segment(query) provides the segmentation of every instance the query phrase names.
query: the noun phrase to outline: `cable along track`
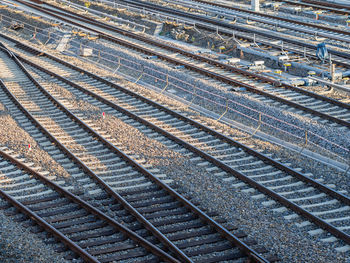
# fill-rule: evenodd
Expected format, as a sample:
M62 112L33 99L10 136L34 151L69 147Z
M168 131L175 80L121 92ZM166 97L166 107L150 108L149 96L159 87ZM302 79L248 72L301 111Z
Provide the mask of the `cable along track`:
M337 28L333 27L295 20L294 18L281 17L261 12L257 12L228 5L200 0L194 0L190 1L165 1L171 4L178 6L183 6L184 8L188 8L193 12L185 12L178 10L180 13L197 15L192 11L196 9L207 14L214 14L222 16L227 16L225 22L228 23L237 17L260 23L260 25L267 25L266 29L270 29L270 27L277 27L288 29L288 34L292 31L297 33L304 34L314 39L315 35L342 42L350 42L350 38L346 37L350 35L350 31L341 30ZM145 8L147 5L150 10L156 10L172 12L168 7L157 4L150 3L146 3L143 1L131 1L120 1L133 5L140 5ZM222 22L222 20L210 18L212 24L215 25L215 21ZM208 15L201 17L207 18ZM254 24L254 26L258 26L259 24Z
M271 37L271 33L251 28L246 28L241 26L237 26L207 18L200 17L193 15L195 20L196 16L200 21L204 19L204 23L195 23L197 28L215 32L231 37L233 33L237 38L241 38L255 43L257 42L267 46L275 47L277 50L281 50L281 55L285 53L284 50L289 51L318 60L318 57L315 55L316 45L291 39L287 37L274 34ZM49 13L55 12L56 14L63 13L73 15L71 18L77 19L83 22L85 20L91 23L91 19L84 15L75 13L57 6L45 3L50 8L45 8L44 6L38 7L31 5L34 8L41 9L41 11ZM350 58L350 54L332 49L328 49L328 53L332 54L332 62L345 67L350 67L348 58ZM142 39L146 42L149 41L153 42L149 38L123 30L115 28L113 32L119 32L125 36L127 35L137 39ZM109 25L100 21L94 21L94 25L99 25L105 28L111 28L111 25ZM277 39L283 41L282 51L280 44L274 44ZM153 46L160 46L160 43L155 41ZM186 16L186 13L178 11L181 15ZM167 9L171 13L177 10ZM133 3L129 5L137 4L134 1ZM240 32L233 31L231 30L237 30ZM142 7L145 3L141 3ZM20 2L22 0L16 0Z
M283 41L283 49L303 56L305 55L318 60L317 56L315 55L316 45L311 44L292 39L287 37L281 36L267 32L263 32L260 30L233 25L208 18L196 16L197 15L188 14L188 16L192 17L203 23L196 23L196 28L215 32L232 38L232 30L237 30L238 32L234 31L234 35L239 38L260 43L264 45L271 46L280 51L281 47L279 44L273 44L277 40L275 39ZM51 15L59 19L68 22L64 17L59 17L51 12L59 13L57 10L64 11L66 16L69 13L76 17L74 19L86 17L68 10L47 3L43 3L50 8L45 8L44 5L40 6L27 3L20 0L15 0L18 2L39 10L43 12ZM345 67L350 68L350 64L348 58L350 58L350 54L335 50L329 48L328 52L332 55L332 62ZM175 10L168 10L168 12L180 12L182 16L186 16L186 13ZM74 24L79 27L82 26L81 22ZM100 25L105 23L95 21L95 22ZM128 33L121 33L124 34L130 34L130 32L124 31Z
M334 125L350 127L350 105L312 92L283 83L277 81L251 72L221 63L215 60L185 51L178 48L163 44L139 35L115 28L103 23L97 22L93 22L85 17L82 21L93 23L98 26L102 26L117 33L127 41L94 29L81 25L80 26L96 32L100 34L102 38L114 42L143 53L154 55L160 58L175 64L182 65L192 71L197 72L203 75L217 80L221 83L226 83L230 85L246 88L249 93L254 93L250 96L265 103L272 104L276 102L290 106L295 111L301 110L314 115L315 120L323 119L328 121L330 125ZM60 18L67 21L67 17L72 16L66 14L66 18ZM135 43L135 39L141 42ZM147 42L147 48L143 47ZM75 20L80 16L76 15ZM197 62L192 62L194 58ZM47 12L51 14L52 10ZM75 21L71 23L77 24Z
M284 2L288 4L301 6L308 7L318 8L319 9L328 11L341 14L348 15L350 14L350 6L343 5L334 3L328 1L324 2L318 1L308 0L300 1L282 0L284 1L277 1L280 2Z
M197 29L203 29L211 32L215 32L230 37L235 36L255 43L256 42L276 48L277 50L281 50L281 44L273 44L277 40L283 41L283 50L290 51L304 56L305 55L318 60L317 56L315 55L316 45L299 40L291 38L285 35L276 34L274 31L271 32L264 30L255 29L228 23L210 18L180 11L161 6L143 2L141 4L134 1L121 1L128 5L151 9L152 11L157 10L166 14L170 14L181 17L184 17L188 19L193 19L193 23L195 23ZM350 67L348 58L350 58L350 54L345 52L332 49L327 50L332 56L332 62L346 67ZM61 10L67 10L54 6ZM343 31L346 33L350 34L350 32ZM262 13L258 14L262 16ZM53 6L48 4L49 6Z
M350 202L349 198L312 179L269 158L233 140L154 102L124 89L114 84L85 71L46 54L40 57L40 64L45 66L46 70L28 61L32 66L40 70L38 75L45 76L45 72L59 79L62 86L77 96L82 98L106 112L119 118L125 114L129 116L130 120L123 117L123 120L136 127L141 131L151 137L157 137L164 144L173 147L174 143L170 141L164 141L160 134L185 147L197 155L192 161L214 173L236 188L243 186L242 181L275 199L296 212L303 215L313 222L349 243L350 226L346 215L350 214L349 207ZM70 76L70 80L56 75L48 70L58 69L63 75ZM285 217L293 219L296 215L290 215ZM147 126L140 128L140 123ZM88 90L81 86L87 86ZM69 108L69 104L65 105ZM154 134L155 130L158 134Z
M211 2L204 0L192 0L189 2L197 2L202 4L201 7L202 11L206 7L215 6L217 9L211 11L219 14L225 14L220 12L228 10L238 12L236 13L231 13L230 16L237 14L241 17L244 13L248 19L253 21L256 20L257 22L268 23L272 25L277 25L282 27L287 26L286 28L311 34L310 29L316 34L321 33L320 36L324 36L333 39L342 41L339 38L340 35L346 36L350 36L350 31L343 30L333 27L328 27L324 25L315 23L300 21L293 19L295 16L292 18L288 18L285 16L282 17L267 13L262 12L258 12L250 10L227 5L216 2ZM257 18L261 18L262 17L272 20L262 21L258 20ZM177 1L168 1L174 4L177 4L177 2L184 2L176 0ZM281 24L277 21L286 22L286 24ZM297 25L303 26L299 28L295 28L296 24ZM326 35L322 35L322 33L329 33ZM348 42L350 39L343 39ZM212 10L207 10L209 12ZM192 8L196 8L195 6ZM135 3L135 1L132 2Z
M87 262L112 262L120 260L130 260L127 262L137 262L144 260L148 262L158 262L160 259L169 262L179 262L132 231L109 217L65 189L69 189L69 186L55 184L45 177L41 173L49 174L44 171L40 173L9 154L13 152L3 147L0 151L0 196L29 218L33 220L41 227L58 239ZM100 246L96 239L108 239L109 243Z
M207 262L227 260L240 260L244 258L249 258L255 262L267 262L263 257L220 225L166 185L160 180L120 151L102 136L87 126L78 118L54 99L39 85L32 84L13 89L9 87L8 94L25 103L27 109L32 115L38 126L42 124L42 130L47 129L52 139L56 139L56 143L60 143L70 149L70 158L76 158L86 170L97 176L109 194L113 196L120 195L130 208L135 208L134 213L138 213L152 224L156 226L158 231L165 235L176 246L168 248L173 251L178 247L183 255L183 261L203 261ZM89 192L101 193L101 189L93 189ZM35 99L28 104L28 96ZM95 161L92 162L88 154L95 157ZM45 112L37 111L38 107L45 110ZM77 144L71 146L73 139ZM67 118L71 118L72 122L67 122ZM62 135L61 129L66 132ZM233 226L232 230L237 228Z

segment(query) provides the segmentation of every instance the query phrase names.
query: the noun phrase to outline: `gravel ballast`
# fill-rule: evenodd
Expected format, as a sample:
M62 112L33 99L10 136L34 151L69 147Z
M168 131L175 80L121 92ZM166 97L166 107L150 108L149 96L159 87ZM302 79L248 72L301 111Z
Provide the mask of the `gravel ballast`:
M121 139L130 150L140 153L149 162L154 166L159 168L175 181L181 191L188 193L200 201L201 206L218 212L247 232L252 238L257 239L260 244L264 245L280 256L283 262L347 262L348 255L334 252L333 243L321 243L317 236L311 237L294 225L295 221L288 221L279 216L270 209L261 205L261 202L251 199L249 194L233 189L210 173L201 168L193 166L193 164L186 159L180 164L175 165L167 159L173 155L166 155L165 160L159 159L157 163L152 162L151 158L148 154L147 148L142 150L145 145L142 140L146 141L148 146L156 152L151 156L157 156L167 151L155 141L158 147L153 147L152 141L147 140L136 132L130 131L130 127L124 126L116 120L111 121L107 126L111 128L110 132L116 134L123 134L123 131L128 130L127 136L136 136L141 144L137 144L132 140L121 137ZM333 174L323 170L318 173L324 173L328 180L333 180ZM96 112L96 108L89 109L89 105L84 104L83 111L90 112ZM317 163L314 167L309 168L317 172ZM296 157L293 165L297 165L299 161ZM305 159L305 167L310 166ZM94 69L91 65L87 68ZM276 154L280 151L277 147Z
M200 167L195 165L186 157L165 148L156 140L148 138L131 126L107 114L104 120L98 115L102 110L86 102L82 103L81 99L56 87L56 92L60 90L59 95L60 99L67 100L76 114L83 115L86 120L101 128L123 145L122 150L130 151L133 155L137 155L149 165L160 170L175 182L180 191L190 195L199 201L201 207L216 211L225 216L228 221L240 227L253 238L259 240L259 244L266 246L282 258L282 262L342 262L343 255L335 253L334 248L339 243L322 243L317 236L313 237L305 233L305 229L298 228L294 223L300 223L305 220L301 218L290 221L285 219L278 213L273 212L270 207L264 207L261 201L252 200L251 194L245 193L239 189L232 188L213 174ZM280 207L278 204L272 208ZM329 251L334 251L329 255Z
M52 246L45 243L45 240L41 239L35 234L31 233L28 227L24 227L19 223L15 222L8 216L4 215L3 210L0 210L0 262L5 263L19 263L40 262L44 263L48 262L63 263L68 261L63 258L61 254L54 252ZM3 204L2 200L0 200L0 204Z

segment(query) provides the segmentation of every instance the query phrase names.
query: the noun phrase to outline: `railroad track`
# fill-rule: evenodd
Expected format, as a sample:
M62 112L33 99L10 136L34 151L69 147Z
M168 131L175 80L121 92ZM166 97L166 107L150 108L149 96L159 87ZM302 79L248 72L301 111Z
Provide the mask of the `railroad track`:
M349 214L349 198L341 193L337 192L301 173L267 157L203 125L169 109L157 104L83 70L56 59L51 56L42 54L36 62L44 65L45 69L27 60L23 59L37 77L42 76L43 79L38 81L44 83L53 76L59 81L60 85L71 92L76 96L85 100L111 115L117 117L139 129L140 131L172 148L176 148L174 142L184 147L192 152L192 162L199 166L204 167L228 183L234 188L241 188L245 191L250 192L252 188L247 187L244 183L275 199L296 212L301 214L345 241L349 242L347 219L340 216L340 213ZM59 69L60 75L71 76L69 79L58 75L51 71ZM81 118L88 122L94 127L94 123L88 118L81 115ZM70 108L59 95L55 93L56 98ZM254 194L254 198L265 198L260 194ZM290 214L285 217L292 219L297 215ZM116 142L117 147L124 147ZM86 90L81 86L90 87ZM48 86L48 92L52 92ZM311 223L305 223L306 227Z
M312 0L298 1L289 0L283 1L278 0L277 2L284 2L288 4L293 5L308 7L316 8L322 10L330 11L331 12L345 15L349 15L350 13L350 7L345 5L338 4L329 2L315 1Z
M333 40L349 42L350 38L345 37L350 35L350 31L342 30L338 28L308 22L298 21L294 19L281 16L278 16L261 12L257 12L249 10L218 3L201 0L186 1L176 0L166 0L165 3L180 5L191 10L191 13L197 9L204 13L213 13L222 16L227 16L226 22L233 21L234 18L240 18L249 19L249 21L255 21L260 23L253 26L259 26L262 28L266 25L288 29L288 33L295 32L303 33L303 37L308 36L312 39L314 39L315 35L326 37ZM135 3L145 3L142 1L138 1ZM135 1L133 1L134 5Z
M312 92L283 83L267 77L225 64L209 58L188 52L178 48L161 43L139 35L115 28L103 23L94 21L79 15L74 15L70 13L65 15L65 17L53 15L67 21L67 17L74 19L72 23L78 25L74 16L79 16L80 21L89 23L95 26L106 28L114 33L118 33L118 37L114 36L108 35L98 30L82 25L79 27L85 27L90 30L95 31L108 41L112 41L137 51L152 55L175 64L182 65L188 69L199 73L212 79L217 80L217 84L227 83L223 86L228 90L232 86L244 87L251 93L251 97L265 103L274 105L278 101L278 107L293 107L292 111L300 113L300 110L313 115L313 119L327 122L331 125L337 125L346 127L350 127L350 105ZM44 11L51 14L53 11ZM59 15L64 15L60 10Z
M124 260L128 260L131 262L159 262L159 260L163 260L167 262L180 262L122 224L114 220L68 191L73 187L66 185L64 181L59 185L47 179L53 176L43 176L50 173L46 171L38 172L23 162L13 156L13 152L5 147L1 147L0 152L0 196L8 202L8 203L26 216L25 220L29 218L46 231L51 234L86 262L112 262ZM66 255L66 259L74 259L74 254ZM62 247L60 246L56 249L62 251ZM1 208L9 208L7 205ZM52 238L50 242L55 242Z
M175 12L179 17L186 17L193 20L196 26L196 28L205 30L211 32L215 32L232 38L232 34L240 40L249 41L255 46L257 42L267 47L272 47L277 50L281 50L281 55L287 51L289 51L295 54L299 54L300 56L315 59L316 61L320 61L315 54L316 49L316 45L297 40L292 39L289 37L278 34L264 31L252 28L250 28L234 25L213 19L191 14L167 8L164 14L169 15ZM348 58L350 58L350 54L340 51L332 49L327 50L332 56L332 62L343 67L350 68L350 64ZM156 6L152 7L147 6L147 3L139 3L140 7L151 9L151 12L158 12ZM65 13L69 11L47 3L44 4L49 7L49 10L57 9L64 10ZM38 9L38 5L33 5L19 0L15 0L18 2L31 7ZM134 2L132 3L125 3L131 6L136 4ZM44 5L41 6L41 11L43 11ZM74 13L76 17L81 16ZM80 22L75 25L79 26ZM283 42L281 47L281 41Z
M155 176L119 150L107 140L110 136L103 136L90 128L82 121L43 90L35 81L25 70L17 60L17 64L2 51L1 58L6 62L8 73L16 74L16 80L20 80L24 86L14 86L10 76L3 84L3 88L8 99L3 103L12 110L20 111L8 105L10 101L15 104L27 115L17 117L27 122L29 117L45 136L36 134L35 138L39 137L42 144L48 146L48 153L63 163L62 167L68 167L67 171L74 177L89 194L87 201L99 206L99 200L110 197L106 202L106 205L118 203L117 208L127 210L128 215L121 218L126 225L136 229L145 235L144 230L139 230L141 224L146 225L146 228L183 262L196 262L200 261L211 262L230 260L240 260L247 258L255 262L268 262L240 239L246 237L234 226L222 227L217 221L200 210L159 179L167 180L161 173ZM69 158L62 156L56 147L52 147L50 140L56 143ZM70 158L83 169L84 173L71 163ZM261 253L267 252L264 248L256 246ZM28 123L22 123L21 126L28 127ZM35 99L29 102L28 95ZM230 234L229 230L233 230L234 234ZM38 112L38 108L45 109ZM49 142L43 142L45 138ZM97 184L102 185L101 189ZM70 118L71 122L67 122Z
M185 12L178 10L157 5L151 3L130 1L128 0L123 0L122 3L139 8L144 8L153 12L157 11L162 13L165 15L171 15L175 16L179 19L184 18L195 23L197 29L203 29L210 32L210 31L215 32L231 37L233 33L238 38L245 39L255 43L259 43L267 46L271 46L278 50L290 51L297 54L319 60L315 55L316 45L312 43L308 43L304 40L298 39L294 39L274 30L263 30L260 28L256 28L239 25L195 14ZM345 59L350 58L350 54L345 51L347 47L343 51L339 51L332 48L328 49L329 53L332 54L332 60L333 62L345 67L349 67L349 63ZM334 29L333 33L326 36L329 38L334 38L335 41L344 41L344 39L339 38L339 34L348 35L350 32L337 29ZM283 41L283 46L282 48L281 43L275 44L276 40ZM274 27L279 25L279 23L269 23ZM303 30L305 34L310 34L310 30ZM294 21L292 22L302 24L300 21ZM242 12L246 12L246 10L237 9ZM278 19L282 20L285 18L280 18ZM330 28L323 28L326 30Z

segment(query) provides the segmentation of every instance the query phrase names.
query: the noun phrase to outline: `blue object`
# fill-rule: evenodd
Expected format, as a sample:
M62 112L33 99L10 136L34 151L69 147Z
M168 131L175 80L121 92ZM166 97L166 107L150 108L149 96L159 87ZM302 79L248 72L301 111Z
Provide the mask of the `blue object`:
M317 45L317 48L316 55L319 59L323 61L328 58L329 54L328 56L328 51L326 47L326 44L325 43L321 43Z

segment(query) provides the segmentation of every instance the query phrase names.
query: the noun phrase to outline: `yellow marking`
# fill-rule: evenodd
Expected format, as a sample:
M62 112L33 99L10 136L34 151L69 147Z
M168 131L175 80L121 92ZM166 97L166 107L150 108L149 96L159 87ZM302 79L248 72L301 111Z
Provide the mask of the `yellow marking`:
M92 37L88 36L87 38L90 40L93 40L91 41L98 39L98 37Z

